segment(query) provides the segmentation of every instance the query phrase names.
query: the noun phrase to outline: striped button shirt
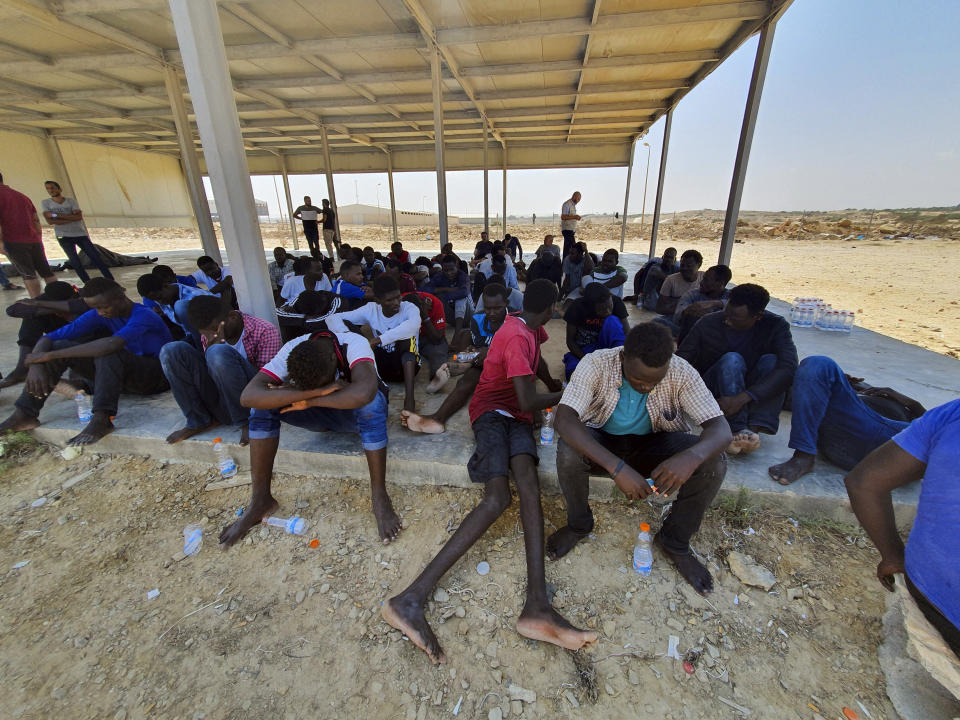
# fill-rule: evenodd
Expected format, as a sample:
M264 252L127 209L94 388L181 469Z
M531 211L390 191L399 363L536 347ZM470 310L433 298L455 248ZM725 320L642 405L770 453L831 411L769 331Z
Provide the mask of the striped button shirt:
M667 374L648 395L646 407L650 416L653 432L688 432L690 428L684 416L689 416L698 426L723 414L714 398L695 369L683 359L675 355L671 359ZM579 363L559 402L573 409L588 427L601 428L612 415L619 401L621 384L624 380L622 368L622 347L598 350L585 356Z

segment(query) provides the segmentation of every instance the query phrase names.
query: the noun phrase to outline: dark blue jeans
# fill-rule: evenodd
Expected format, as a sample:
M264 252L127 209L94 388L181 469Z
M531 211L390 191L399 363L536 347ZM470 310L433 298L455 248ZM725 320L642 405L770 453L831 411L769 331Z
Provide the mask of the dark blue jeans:
M113 279L113 276L92 243L88 236L58 237L58 242L66 254L71 266L84 284L91 280L79 258L77 250L83 251L105 278Z
M205 353L184 340L167 344L161 349L160 362L165 376L170 384L174 397L185 417L187 427L196 428L208 426L214 419L223 424L239 425L248 420L250 411L240 404L240 397L244 388L257 372L246 358L229 345L217 344L209 347Z
M567 230L562 230L563 241L562 258L564 258L571 252L573 247L575 244L575 231Z
M825 356L810 356L801 362L794 378L792 396L792 420L789 447L815 456L818 451L831 462L845 470L850 470L867 455L910 424L886 418L867 406L859 397L836 362Z
M703 380L715 397L726 397L738 395L772 371L776 364L776 356L772 354L762 355L753 368L748 368L745 359L739 353L727 352L703 376ZM750 427L761 428L773 434L777 432L779 425L779 414L783 407L785 396L785 392L775 396L751 401L735 415L727 418L732 432L735 434Z
M7 276L3 271L1 266L0 268L0 286L6 288L13 285Z

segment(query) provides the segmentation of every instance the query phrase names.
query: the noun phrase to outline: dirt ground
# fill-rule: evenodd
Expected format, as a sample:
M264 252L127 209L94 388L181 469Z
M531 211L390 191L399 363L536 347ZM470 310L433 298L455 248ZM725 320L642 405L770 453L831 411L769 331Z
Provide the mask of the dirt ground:
M390 486L407 526L398 541L386 548L378 542L364 484L334 479L278 475L275 490L284 514L298 513L312 524L305 538L263 527L227 553L217 550L215 536L246 500L247 488L206 492L213 467L163 464L149 459L88 453L67 461L56 448L20 448L7 438L0 510L0 678L7 718L408 718L464 718L657 717L673 720L743 717L734 705L750 710L752 718L839 718L845 705L876 720L893 716L877 661L884 596L874 577L876 554L867 541L852 530L761 514L741 499L712 508L694 544L719 581L708 601L692 593L658 553L649 579L633 573L630 557L639 521L659 523L649 505L598 504L596 533L565 559L546 566L554 603L573 623L600 631L599 643L579 655L521 638L513 629L525 590L524 544L515 504L445 578L427 613L451 661L439 668L380 619L379 604L414 577L478 499L478 491ZM727 553L743 551L774 572L778 581L770 593L743 585L727 568ZM182 528L192 522L204 522L204 545L198 555L182 558ZM564 519L561 501L545 498L548 532ZM694 667L693 675L666 654L671 634ZM481 559L490 562L490 574L480 577L474 568Z
M734 283L750 281L764 285L772 295L788 301L797 296L820 296L836 308L856 311L859 325L936 352L960 358L960 302L955 283L960 274L960 211L847 211L825 213L742 213L732 263ZM657 247L695 248L705 256L705 267L716 262L723 223L722 212L705 210L664 215ZM200 247L196 231L185 229L90 229L94 240L116 251L135 254ZM619 245L620 224L611 217L585 220L578 234L595 253ZM346 242L388 252L392 234L389 227L343 225L340 229ZM528 219L509 223L507 230L521 239L527 263L546 232L560 233L558 228L544 222L534 226ZM400 238L413 254L438 252L438 228L401 227ZM647 253L650 219L647 215L644 233L632 217L627 226L625 251ZM481 229L478 225L451 226L450 239L460 253L470 253ZM262 225L265 247L282 244L292 249L288 224ZM63 257L48 227L45 234L48 257ZM498 236L499 226L491 226L491 235Z

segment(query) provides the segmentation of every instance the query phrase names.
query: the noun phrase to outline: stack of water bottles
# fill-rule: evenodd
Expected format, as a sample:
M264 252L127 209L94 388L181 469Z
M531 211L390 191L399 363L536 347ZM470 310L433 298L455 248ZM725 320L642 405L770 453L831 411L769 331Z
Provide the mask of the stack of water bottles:
M790 321L794 327L815 327L820 330L850 334L855 323L855 312L847 310L836 310L820 298L804 298L796 297L793 302Z

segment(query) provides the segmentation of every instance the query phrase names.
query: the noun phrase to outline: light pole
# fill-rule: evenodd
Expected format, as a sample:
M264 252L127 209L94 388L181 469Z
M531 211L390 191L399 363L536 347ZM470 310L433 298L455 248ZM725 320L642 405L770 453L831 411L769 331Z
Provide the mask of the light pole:
M650 147L649 143L645 142L643 144L647 149L647 163L644 186L643 195L641 219L640 232L640 236L643 237L643 230L645 210L645 205L647 193L647 182L649 177L650 161Z

